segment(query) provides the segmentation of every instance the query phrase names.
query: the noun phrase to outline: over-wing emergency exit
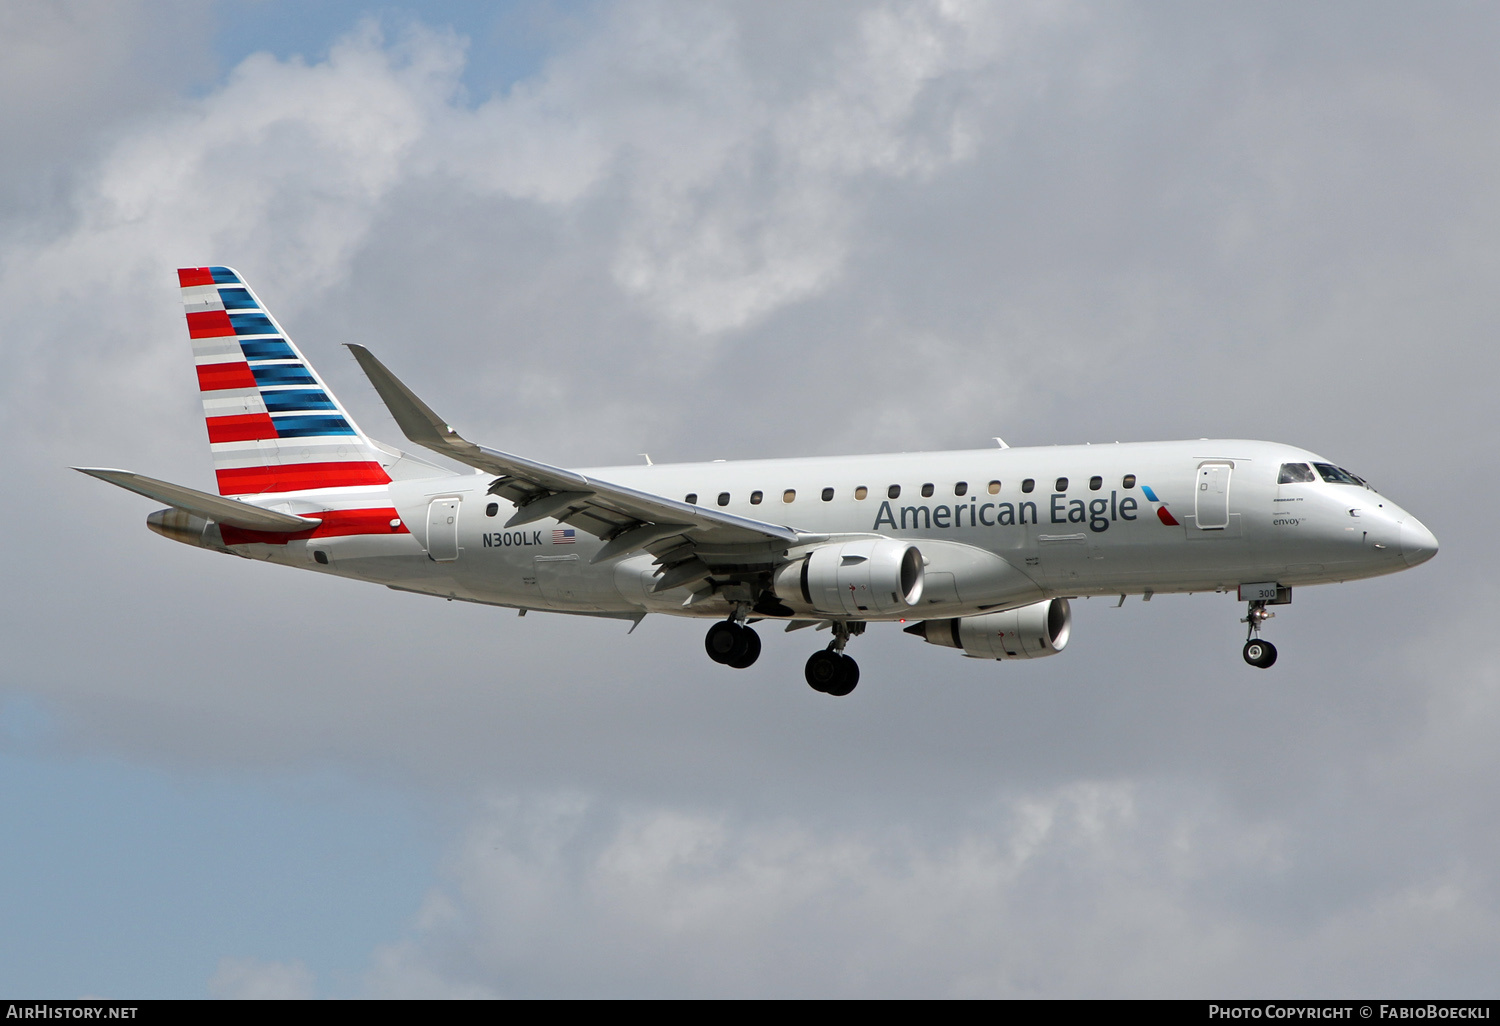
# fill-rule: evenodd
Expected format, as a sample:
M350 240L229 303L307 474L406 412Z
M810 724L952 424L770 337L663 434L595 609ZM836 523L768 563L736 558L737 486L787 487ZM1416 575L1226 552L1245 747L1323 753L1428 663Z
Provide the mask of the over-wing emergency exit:
M152 531L193 546L386 585L398 590L512 608L612 617L637 622L649 612L712 619L704 644L712 661L749 668L762 650L756 623L828 630L832 639L806 662L806 680L818 692L847 696L860 678L846 645L874 622L906 623L906 633L979 659L1030 659L1059 654L1071 636L1071 597L1232 591L1246 604L1244 660L1263 669L1276 661L1276 648L1259 635L1274 606L1290 603L1294 588L1395 573L1432 558L1439 544L1425 526L1357 476L1310 452L1278 443L1228 439L566 469L474 444L458 434L363 346L348 347L409 441L472 468L462 475L366 436L239 274L225 266L178 271L207 425L218 495L112 468L77 469L167 505L146 518Z

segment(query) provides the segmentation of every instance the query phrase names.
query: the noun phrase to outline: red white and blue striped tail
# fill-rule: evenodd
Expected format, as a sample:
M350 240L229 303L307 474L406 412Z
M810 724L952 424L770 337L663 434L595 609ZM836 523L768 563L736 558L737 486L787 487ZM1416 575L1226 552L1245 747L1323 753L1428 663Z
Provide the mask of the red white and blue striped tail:
M238 273L228 267L183 268L178 271L220 495L238 496L389 485L391 480L382 464L381 453L360 429Z

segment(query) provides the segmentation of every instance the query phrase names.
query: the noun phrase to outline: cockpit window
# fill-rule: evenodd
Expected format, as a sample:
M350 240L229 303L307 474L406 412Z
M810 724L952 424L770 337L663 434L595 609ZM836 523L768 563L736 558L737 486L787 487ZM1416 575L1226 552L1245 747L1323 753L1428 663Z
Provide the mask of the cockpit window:
M1344 484L1368 487L1364 480L1341 468L1326 463L1315 463L1314 465L1324 480L1330 483Z
M1304 463L1286 463L1281 466L1278 484L1303 483L1309 483L1317 480L1309 466Z

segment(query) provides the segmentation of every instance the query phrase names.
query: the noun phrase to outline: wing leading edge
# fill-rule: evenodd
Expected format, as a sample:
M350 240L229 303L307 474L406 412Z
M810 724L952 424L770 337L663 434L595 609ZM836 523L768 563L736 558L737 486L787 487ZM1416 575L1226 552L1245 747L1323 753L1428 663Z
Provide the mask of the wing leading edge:
M644 550L654 553L661 568L655 591L691 584L737 567L761 566L778 561L790 547L821 539L788 528L670 499L481 446L464 439L362 345L347 345L408 440L497 477L488 490L515 503L518 509L506 526L514 526L553 517L607 541L592 562L600 562Z

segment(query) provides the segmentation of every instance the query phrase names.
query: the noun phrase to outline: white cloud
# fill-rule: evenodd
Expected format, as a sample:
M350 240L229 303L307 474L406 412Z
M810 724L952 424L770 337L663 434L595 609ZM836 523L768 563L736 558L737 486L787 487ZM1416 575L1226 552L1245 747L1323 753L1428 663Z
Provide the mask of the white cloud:
M41 422L24 397L62 386L84 405L109 403L99 385L167 403L179 391L181 363L170 290L170 267L209 260L242 266L287 320L349 280L356 261L387 249L393 203L457 190L477 202L535 204L555 232L585 218L598 272L613 279L601 298L689 336L744 328L797 301L824 293L841 277L866 181L924 180L972 156L995 90L989 77L1022 17L987 7L938 2L850 8L829 35L815 75L792 78L775 104L765 98L767 69L753 66L746 51L756 18L736 9L654 2L620 12L584 44L553 61L543 75L470 110L459 103L465 42L450 34L412 26L391 42L369 21L335 44L323 63L253 54L209 95L137 117L74 193L74 217L62 232L28 232L0 256L0 328L24 367L12 380L12 429L25 433ZM125 331L101 333L93 328L99 307L109 307ZM69 356L98 362L85 365L58 359L59 338L67 338Z
M993 93L989 67L1004 56L1004 42L1028 20L1026 7L1000 12L986 5L931 2L849 8L843 37L815 34L828 51L815 61L821 73L804 79L805 69L754 65L752 17L734 7L664 3L635 4L612 13L607 28L553 63L540 81L522 85L448 125L456 140L427 155L428 168L481 188L553 204L573 202L600 188L618 188L626 198L610 268L617 284L659 316L707 334L741 328L784 306L826 289L842 271L855 210L849 196L867 178L927 178L971 155ZM791 81L767 81L785 69Z
M731 25L688 38L676 34L666 59L684 70L669 146L652 146L650 136L631 141L633 211L613 267L617 282L668 316L707 332L737 328L827 287L842 272L854 210L848 199L866 176L926 178L973 153L968 124L980 120L990 96L943 95L945 81L974 79L976 71L999 58L1000 15L991 7L932 3L870 8L862 11L825 78L781 106L763 103ZM650 47L653 70L663 56ZM936 110L922 107L932 97Z
M1408 965L1406 939L1419 935L1451 958L1500 938L1500 921L1469 880L1440 874L1380 890L1329 910L1246 907L1244 895L1279 889L1307 857L1285 825L1237 818L1202 790L1160 783L1082 783L1001 799L970 811L966 826L936 831L890 821L880 828L817 828L796 822L657 808L602 808L576 796L496 801L479 817L453 859L448 887L434 893L411 939L379 951L369 982L376 993L471 994L887 996L1030 997L1272 995L1420 992L1433 967Z
M177 416L184 370L172 268L212 261L269 269L255 279L272 293L308 298L348 273L350 259L370 230L379 202L399 180L404 159L429 127L434 108L449 101L462 60L462 45L452 37L415 29L389 48L370 22L334 46L326 63L311 66L255 54L238 67L222 88L197 102L175 104L137 122L87 176L73 198L75 216L65 232L24 238L0 254L0 317L8 350L20 371L7 382L6 420L17 436L30 444L68 447L97 430L75 415L60 424L38 393L67 394L71 410L112 408L123 390L141 408Z
M161 268L163 260L231 250L281 272L272 281L293 279L317 290L347 272L351 252L363 241L378 202L399 180L407 156L428 130L435 110L451 99L462 64L462 45L455 38L417 28L389 49L374 22L367 22L332 48L326 63L312 65L256 54L245 60L222 87L204 100L169 110L143 124L115 147L78 199L79 223L66 235L16 261L8 272L14 288L32 288L49 281L64 289L121 288L120 269Z

